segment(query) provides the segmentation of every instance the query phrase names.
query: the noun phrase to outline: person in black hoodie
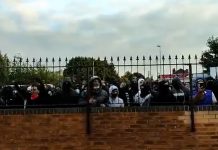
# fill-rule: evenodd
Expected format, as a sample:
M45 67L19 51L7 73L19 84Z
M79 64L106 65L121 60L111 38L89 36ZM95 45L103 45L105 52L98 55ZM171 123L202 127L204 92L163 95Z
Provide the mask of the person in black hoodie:
M176 101L179 104L188 104L189 100L190 92L190 90L182 84L181 80L177 77L173 79L172 82L172 90L174 97L175 95Z
M129 106L133 104L133 99L131 98L130 100L130 94L131 96L130 92L131 92L129 87L131 86L127 84L128 83L122 82L121 83L119 87L119 97L123 99L124 103L125 106Z
M81 95L81 96L80 104L87 104L87 102L90 106L97 107L105 107L108 99L108 95L107 91L103 90L102 87L101 80L98 76L94 76L90 79L87 90L82 92Z
M176 101L176 99L169 87L169 82L167 80L163 80L159 82L158 87L158 91L156 95L153 95L153 97L150 103L152 105L174 105Z
M70 81L64 81L62 85L62 95L61 93L62 97L61 95L62 99L61 97L62 101L61 99L62 103L61 101L62 104L67 106L70 105L77 105L79 100L79 94L73 89L72 84Z

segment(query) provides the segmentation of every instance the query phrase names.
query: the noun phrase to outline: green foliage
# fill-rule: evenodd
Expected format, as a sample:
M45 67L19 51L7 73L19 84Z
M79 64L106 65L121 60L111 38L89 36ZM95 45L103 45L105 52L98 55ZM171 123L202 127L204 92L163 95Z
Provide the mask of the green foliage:
M119 77L117 73L113 64L108 64L107 61L103 61L99 59L96 59L98 60L88 57L74 57L76 58L72 58L67 65L65 70L64 71L64 76L72 77L70 78L73 79L74 82L80 83L84 80L89 80L93 75L98 76L102 79L108 82L112 83L117 82L119 81Z
M57 85L61 82L59 81L62 80L62 76L57 72L48 71L46 68L35 68L29 67L31 68L26 68L22 66L23 67L17 67L13 68L9 75L9 81L16 81L20 83L21 84L27 84L31 83L34 79L40 79L45 83L51 83Z
M213 36L211 37L207 40L207 45L209 48L209 50L205 50L207 51L203 52L202 57L200 62L203 66L204 67L205 67L208 71L209 67L213 67L218 66L218 37L214 38Z
M121 82L123 82L127 84L130 84L131 78L132 80L133 74L130 72L129 71L125 72L126 73L122 76L121 77Z
M8 83L6 82L10 79L8 78L9 72L9 67L8 69L9 63L7 55L2 55L0 51L0 85L2 85L6 83Z
M15 57L13 61L14 62L9 62L9 60L7 56L5 55L3 56L0 52L0 85L9 84L11 84L13 80L21 84L27 84L31 83L34 79L40 79L45 83L50 83L55 85L59 85L63 77L60 71L54 71L41 65L42 64L38 64L35 66L28 65L22 62L22 58L20 57Z
M135 77L138 79L141 78L145 78L144 75L140 74L142 73L138 73L136 72L132 73L128 71L126 72L125 73L121 78L121 81L127 83L127 84L131 82L134 76Z

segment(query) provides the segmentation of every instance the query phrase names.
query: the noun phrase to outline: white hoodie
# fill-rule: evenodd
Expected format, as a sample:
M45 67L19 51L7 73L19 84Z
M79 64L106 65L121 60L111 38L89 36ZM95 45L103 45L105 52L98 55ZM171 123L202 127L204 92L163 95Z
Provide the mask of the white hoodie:
M138 92L134 97L134 102L140 104L140 106L142 106L144 102L149 100L151 96L151 94L146 95L145 97L141 97L140 94L141 96L141 87L140 89L141 85L143 85L145 82L145 80L141 78L138 80Z
M122 99L117 96L116 98L112 98L111 95L111 94L113 90L118 90L118 87L113 85L111 87L110 85L109 92L109 96L110 94L109 99L108 106L111 107L124 107L124 104L123 99ZM118 92L119 94L119 91Z

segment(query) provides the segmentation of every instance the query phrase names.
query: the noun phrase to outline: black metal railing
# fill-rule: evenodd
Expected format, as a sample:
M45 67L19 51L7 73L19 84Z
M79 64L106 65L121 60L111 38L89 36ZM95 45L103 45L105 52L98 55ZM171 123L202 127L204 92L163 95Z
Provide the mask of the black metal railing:
M109 65L112 65L114 66L117 73L120 76L124 75L127 71L131 73L138 72L145 76L150 78L157 79L162 75L161 78L167 78L166 74L170 76L174 74L173 70L174 71L183 70L185 74L185 71L190 67L187 65L191 64L193 72L193 76L197 76L199 73L203 75L204 69L199 63L200 59L196 54L193 58L189 54L187 57L183 56L177 56L179 55L174 56L168 55L170 56L162 56L161 59L157 56L153 57L149 56L124 57L117 57L103 58L102 60L99 58L96 59L92 58L93 62L80 64L77 67L77 69L85 68L89 68L89 70L93 72L89 74L90 76L94 75L98 75L95 69L101 66L103 67L103 74ZM6 69L9 75L12 72L16 73L20 72L24 72L34 73L34 71L42 69L41 71L45 71L45 76L48 76L52 74L52 78L55 79L61 80L63 76L63 72L66 68L66 67L70 68L69 63L71 59L67 58L63 59L59 58L38 58L40 59L32 58L33 59L28 58L24 59L16 56L13 60L8 60L5 66L0 66L1 69ZM100 65L96 62L100 60L106 62L108 65L100 64ZM11 80L7 80L8 84ZM185 76L184 78L183 80L185 80Z
M131 76L134 72L135 73L141 74L145 79L149 79L153 81L168 80L170 83L174 77L179 77L182 82L188 87L192 90L193 84L196 78L207 78L210 76L205 70L200 63L200 57L195 56L191 58L191 55L186 56L173 56L169 55L167 57L163 55L161 59L157 56L153 57L151 56L121 57L114 57L99 59L90 58L88 62L71 63L72 57L71 59L67 58L63 59L59 58L55 59L54 57L50 59L46 57L45 59L41 58L38 59L34 58L31 59L29 58L24 59L20 57L16 57L11 60L7 60L7 64L6 62L5 65L0 65L0 70L4 72L4 76L0 78L0 86L3 87L6 85L11 85L13 81L22 82L19 84L29 85L33 82L34 78L38 78L42 80L45 84L52 84L61 87L64 80L68 80L72 81L74 85L80 84L78 85L81 86L83 81L87 84L89 80L92 76L98 76L104 80L110 79L110 81L104 81L110 84L119 84L119 82L123 82L122 77L126 75L126 77L130 78L126 80L131 80L130 77L132 77L125 74L128 72ZM113 75L108 73L108 68L112 67L115 74L117 74L116 78L118 78L115 83L115 80L110 78ZM69 72L71 73L64 73Z

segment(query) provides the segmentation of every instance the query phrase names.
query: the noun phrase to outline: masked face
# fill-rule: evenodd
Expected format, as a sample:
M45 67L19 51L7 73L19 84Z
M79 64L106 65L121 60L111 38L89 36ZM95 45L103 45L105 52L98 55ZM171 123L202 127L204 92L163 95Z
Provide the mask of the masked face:
M144 86L140 86L141 92L140 96L143 97L145 97L147 94L147 92Z
M38 88L35 86L33 86L31 90L31 100L34 100L38 98L39 94Z
M198 89L203 89L204 87L204 83L198 83Z
M118 95L118 90L116 89L112 91L111 96L112 98L116 98Z
M144 80L141 80L139 83L139 85L143 85L144 84Z
M133 84L134 83L137 83L137 77L134 76L132 79Z

